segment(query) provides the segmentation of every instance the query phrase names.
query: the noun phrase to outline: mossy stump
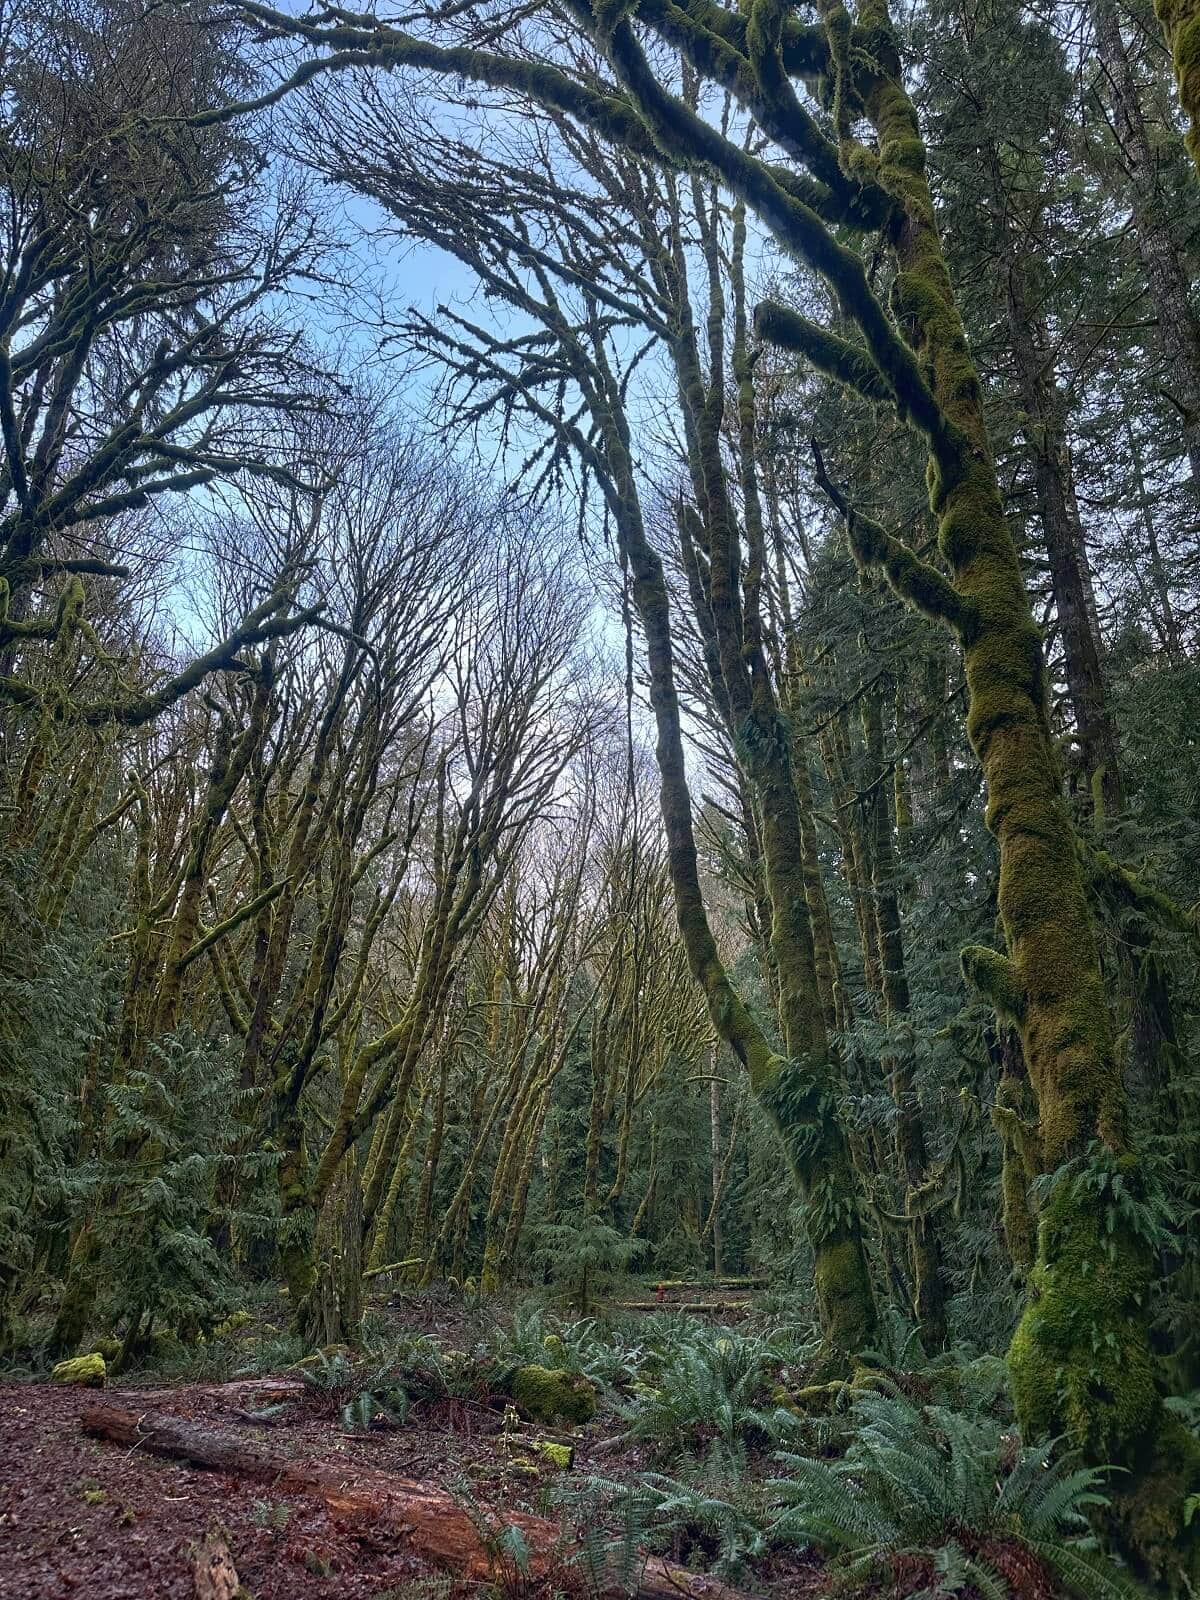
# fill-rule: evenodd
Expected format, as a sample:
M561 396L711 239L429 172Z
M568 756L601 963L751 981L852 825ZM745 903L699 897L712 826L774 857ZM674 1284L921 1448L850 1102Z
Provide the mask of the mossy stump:
M531 1364L516 1369L510 1381L509 1391L516 1406L528 1420L548 1425L557 1423L580 1424L591 1421L596 1412L596 1391L594 1385L585 1377Z

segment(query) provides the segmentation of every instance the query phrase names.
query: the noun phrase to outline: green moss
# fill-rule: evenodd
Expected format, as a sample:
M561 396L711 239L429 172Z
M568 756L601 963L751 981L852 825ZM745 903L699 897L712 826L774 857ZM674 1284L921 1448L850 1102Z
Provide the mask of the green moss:
M982 946L968 946L961 951L960 960L965 979L987 999L1001 1019L1019 1025L1025 1014L1028 1002L1028 995L1015 966L1007 957L992 949Z
M52 1368L51 1382L57 1384L97 1387L104 1387L107 1371L105 1358L97 1352L59 1362Z
M222 1339L253 1323L253 1318L249 1312L244 1309L240 1309L232 1314L213 1329L212 1334L213 1339Z
M535 1453L551 1465L561 1470L567 1470L572 1467L574 1459L574 1450L570 1445L548 1441L535 1441L532 1446Z
M1030 1278L1028 1301L1009 1350L1014 1399L1026 1438L1065 1436L1092 1461L1126 1463L1162 1418L1159 1375L1147 1338L1145 1307L1150 1288L1153 1254L1141 1241L1110 1230L1105 1208L1077 1185L1061 1180L1044 1208L1040 1224L1038 1262Z
M1001 1186L1005 1240L1016 1275L1023 1280L1035 1262L1037 1239L1032 1184L1042 1171L1042 1150L1028 1080L1005 1070L999 1081L991 1114L993 1124L1001 1143Z
M170 1330L164 1329L153 1331L144 1346L144 1354L147 1361L154 1363L172 1362L178 1360L184 1353L184 1344L177 1334Z
M561 1422L580 1424L588 1422L594 1417L596 1408L596 1391L590 1381L581 1375L564 1373L534 1363L517 1369L510 1380L509 1391L519 1410L530 1420L549 1425Z
M814 1253L814 1284L821 1312L822 1327L828 1330L831 1343L841 1350L854 1353L867 1347L869 1331L875 1327L875 1310L872 1289L860 1240L854 1236L824 1242Z
M1155 0L1155 10L1161 24L1171 56L1182 109L1189 123L1186 143L1193 160L1200 170L1200 3L1196 0Z

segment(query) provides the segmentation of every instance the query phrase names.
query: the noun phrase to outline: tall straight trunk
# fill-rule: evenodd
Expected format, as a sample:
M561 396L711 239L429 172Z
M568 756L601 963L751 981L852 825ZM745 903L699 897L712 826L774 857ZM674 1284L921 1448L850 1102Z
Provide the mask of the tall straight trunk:
M720 1087L716 1074L719 1056L717 1047L714 1042L711 1061L710 1097L710 1140L713 1272L716 1278L722 1277L723 1265L722 1231L719 1212L721 1183L721 1134Z
M1025 417L1024 431L1033 459L1036 496L1050 570L1053 597L1062 637L1066 682L1076 722L1083 779L1100 796L1105 812L1118 812L1124 807L1115 727L1108 706L1101 662L1100 643L1094 623L1095 605L1082 526L1072 480L1065 422L1065 403L1054 374L1045 323L1029 306L1022 262L1010 252L1006 274L1006 304L1011 348Z
M1001 1145L1002 1216L1005 1241L1015 1278L1024 1283L1035 1262L1037 1251L1037 1225L1032 1186L1043 1171L1043 1158L1037 1124L1037 1109L1017 1031L1010 1023L997 1020L989 1032L988 1049L999 1071L991 1117Z
M946 1339L945 1311L947 1294L935 1218L918 1200L924 1189L928 1165L927 1143L910 1054L901 1046L885 1057L882 1063L896 1108L895 1149L906 1194L908 1263L912 1286L913 1310L926 1347L931 1353L944 1346ZM904 1028L911 1002L897 889L897 868L884 759L882 688L877 682L862 701L869 788L866 803L866 824L870 839L884 1019L892 1030Z
M420 1189L416 1206L414 1222L405 1252L413 1257L420 1256L423 1265L431 1223L434 1186L441 1155L446 1123L446 1104L449 1064L449 1050L444 1047L441 1056L433 1124L424 1154ZM419 1278L419 1269L410 1277ZM380 1224L384 1220L381 1211Z
M1170 232L1170 211L1158 183L1158 160L1150 141L1137 84L1122 34L1116 0L1089 0L1100 57L1108 80L1116 135L1121 146L1130 183L1130 197L1137 247L1158 321L1158 339L1167 364L1165 386L1181 411L1181 434L1190 467L1194 492L1200 497L1200 322L1192 309L1187 278ZM1179 15L1178 41L1192 57L1186 74L1194 94L1200 86L1200 14L1193 0L1157 0L1161 16Z
M817 1310L823 1333L835 1351L856 1352L870 1347L876 1331L875 1307L858 1209L854 1204L855 1178L822 1063L806 1054L782 1056L773 1049L729 979L712 934L702 894L675 679L668 590L662 565L643 528L624 419L610 413L608 452L612 475L611 497L623 555L630 567L633 599L645 636L660 779L660 799L677 920L689 967L704 992L714 1027L745 1067L754 1092L773 1121L806 1204L807 1231L813 1250Z
M1186 658L1183 636L1175 609L1166 564L1163 558L1155 516L1156 502L1145 481L1142 447L1127 416L1124 429L1130 452L1136 488L1135 506L1146 538L1146 550L1149 558L1147 574L1135 573L1140 584L1149 579L1150 591L1143 590L1147 599L1147 610L1154 621L1164 650L1172 666L1180 666Z

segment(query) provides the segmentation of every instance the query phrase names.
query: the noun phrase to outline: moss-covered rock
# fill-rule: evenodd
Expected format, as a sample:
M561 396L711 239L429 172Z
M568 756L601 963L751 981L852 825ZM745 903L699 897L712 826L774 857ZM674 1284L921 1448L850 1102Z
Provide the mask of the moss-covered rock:
M96 1351L90 1354L58 1362L52 1370L51 1379L52 1383L94 1387L104 1387L107 1369L104 1356Z
M517 1368L510 1381L509 1391L516 1406L530 1420L551 1425L558 1422L573 1424L586 1423L594 1417L596 1408L596 1391L591 1382L583 1376L550 1369L535 1363Z
M547 1463L561 1470L566 1470L572 1467L574 1459L574 1449L571 1445L550 1441L533 1441L532 1450Z
M122 1343L120 1339L111 1335L98 1338L92 1343L92 1353L98 1354L109 1364L116 1362L121 1353Z

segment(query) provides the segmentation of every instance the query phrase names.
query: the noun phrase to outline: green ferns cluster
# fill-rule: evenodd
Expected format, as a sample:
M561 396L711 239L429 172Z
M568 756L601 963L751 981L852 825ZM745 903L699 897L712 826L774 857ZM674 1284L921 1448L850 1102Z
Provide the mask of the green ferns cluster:
M1002 1569L1006 1543L1023 1546L1081 1600L1128 1600L1141 1592L1123 1573L1095 1555L1087 1534L1089 1513L1107 1503L1102 1471L1075 1463L1046 1444L1024 1445L996 1415L922 1404L898 1391L866 1391L855 1396L847 1418L849 1445L838 1461L786 1453L777 1458L786 1471L767 1485L775 1514L768 1534L775 1541L815 1546L850 1580L896 1570L902 1557L928 1557L931 1594L969 1593L971 1589L992 1599L1010 1593Z

